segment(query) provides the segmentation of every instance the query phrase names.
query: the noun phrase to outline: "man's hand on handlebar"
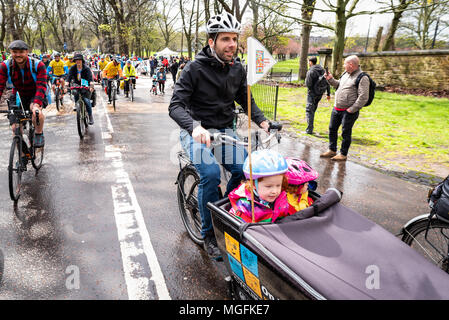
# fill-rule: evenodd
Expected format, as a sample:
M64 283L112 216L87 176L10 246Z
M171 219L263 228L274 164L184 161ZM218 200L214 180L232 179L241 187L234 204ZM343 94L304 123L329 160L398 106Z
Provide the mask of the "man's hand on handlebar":
M267 133L269 133L270 124L268 120L266 120L262 122L258 125Z
M193 130L192 135L192 137L194 140L195 141L202 144L206 144L207 147L210 147L211 141L210 134L207 130L200 126L198 126Z

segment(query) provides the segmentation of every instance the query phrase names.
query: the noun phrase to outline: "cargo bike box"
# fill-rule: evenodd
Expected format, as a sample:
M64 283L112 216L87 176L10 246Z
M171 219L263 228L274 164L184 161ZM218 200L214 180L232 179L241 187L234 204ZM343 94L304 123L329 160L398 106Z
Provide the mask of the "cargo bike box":
M225 198L214 203L208 203L212 218L216 239L229 275L230 293L234 299L263 299L276 300L280 299L355 300L368 299L391 300L449 299L449 276L417 252L401 241L388 231L349 208L339 203L340 199L334 200L322 206L307 208L315 212L307 219L290 219L282 223L268 223L246 224L228 213L231 206L229 199ZM322 196L312 191L311 196L317 199Z

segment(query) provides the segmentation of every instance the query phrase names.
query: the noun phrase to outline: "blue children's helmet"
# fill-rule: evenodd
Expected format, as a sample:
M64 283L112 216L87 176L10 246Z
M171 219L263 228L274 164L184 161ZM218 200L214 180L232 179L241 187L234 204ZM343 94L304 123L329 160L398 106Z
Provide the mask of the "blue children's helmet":
M254 151L251 155L252 165L252 175L253 179L258 179L262 177L274 176L275 175L284 174L288 169L288 165L284 157L276 151L268 149ZM249 179L250 175L249 170L249 157L247 157L244 163L243 168L244 173L245 177Z

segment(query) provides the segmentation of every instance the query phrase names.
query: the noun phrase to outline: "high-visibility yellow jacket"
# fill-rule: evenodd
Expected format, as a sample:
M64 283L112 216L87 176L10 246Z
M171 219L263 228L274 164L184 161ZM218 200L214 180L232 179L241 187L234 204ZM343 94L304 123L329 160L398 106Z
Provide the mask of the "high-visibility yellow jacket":
M134 76L135 78L136 74L136 70L134 66L133 65L127 66L129 65L125 65L123 71L124 75L127 77Z

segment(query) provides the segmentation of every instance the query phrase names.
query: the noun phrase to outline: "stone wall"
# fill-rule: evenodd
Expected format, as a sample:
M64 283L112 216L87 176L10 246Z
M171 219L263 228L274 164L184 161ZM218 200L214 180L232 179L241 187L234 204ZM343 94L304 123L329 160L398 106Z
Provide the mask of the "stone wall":
M394 86L406 88L420 89L449 90L449 50L417 50L415 51L393 51L369 53L352 53L359 57L362 70L368 73L379 86ZM345 57L351 54L345 54Z

